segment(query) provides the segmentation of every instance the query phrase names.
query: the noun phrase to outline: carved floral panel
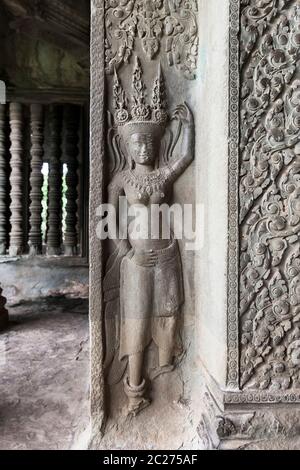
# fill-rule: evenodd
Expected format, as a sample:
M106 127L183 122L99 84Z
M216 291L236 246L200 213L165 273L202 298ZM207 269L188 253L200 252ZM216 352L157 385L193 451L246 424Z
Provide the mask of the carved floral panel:
M141 41L142 49L149 61L161 54L165 54L169 65L174 66L188 79L194 79L197 65L198 43L197 10L197 0L106 0L105 20L106 24L106 68L108 73L112 73L116 69L128 62L133 53L137 38Z
M300 388L300 6L297 0L241 0L241 112L240 221L241 247L240 268L241 272L240 291L241 357L241 388L277 391Z

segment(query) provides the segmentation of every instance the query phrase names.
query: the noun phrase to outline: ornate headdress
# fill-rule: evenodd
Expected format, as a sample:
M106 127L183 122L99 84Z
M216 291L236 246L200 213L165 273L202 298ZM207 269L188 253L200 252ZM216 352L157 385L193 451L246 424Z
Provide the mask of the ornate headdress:
M131 110L128 109L128 101L125 94L116 71L115 72L113 92L114 92L114 106L115 110L114 121L118 127L120 132L126 140L131 135L135 133L149 133L161 136L164 132L168 117L166 110L165 87L160 65L157 77L154 82L151 106L146 102L147 92L146 87L142 79L142 68L139 60L136 56L136 61L133 73L132 90L133 88Z

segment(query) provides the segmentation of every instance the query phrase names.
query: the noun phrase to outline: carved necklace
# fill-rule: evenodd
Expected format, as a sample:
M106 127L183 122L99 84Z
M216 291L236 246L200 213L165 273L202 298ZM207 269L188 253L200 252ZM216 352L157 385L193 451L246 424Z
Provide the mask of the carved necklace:
M133 172L132 170L128 170L125 175L125 181L137 190L139 199L143 198L141 194L146 192L148 196L152 196L156 192L160 192L161 197L165 196L163 190L168 178L166 172L159 169L145 175L141 175Z

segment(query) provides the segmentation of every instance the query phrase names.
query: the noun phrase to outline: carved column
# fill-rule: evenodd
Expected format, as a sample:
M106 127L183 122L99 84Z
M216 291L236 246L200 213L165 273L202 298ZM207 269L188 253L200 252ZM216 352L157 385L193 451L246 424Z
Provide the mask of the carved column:
M0 286L0 331L6 327L8 323L8 312L6 308L5 307L6 303L6 299L5 298L2 294L2 289Z
M66 225L64 245L65 250L64 254L70 256L77 254L78 235L77 234L77 214L78 208L77 203L78 193L77 189L78 181L78 177L77 173L78 167L78 159L77 161L79 150L78 146L79 136L79 117L80 119L79 108L76 106L68 105L64 107L65 149L65 156L64 160L67 165L67 169L66 182L67 186Z
M43 106L38 104L32 104L30 110L31 108L31 164L30 187L30 217L29 224L30 222L29 240L30 254L41 254L42 250L42 234L41 230L42 216L42 193L43 177L42 173L43 155L43 133L44 129L43 122Z
M199 295L201 311L200 339L201 355L207 371L203 418L198 427L208 447L216 448L271 449L292 449L299 438L300 397L300 189L300 6L298 1L269 2L230 0L228 71L228 94L223 90L223 110L228 105L229 115L226 124L229 139L219 146L221 127L216 120L219 95L221 89L211 79L206 86L209 98L210 89L214 92L214 134L219 137L213 141L214 149L209 149L212 110L208 109L207 127L202 144L203 154L211 156L208 170L214 169L219 186L212 199L206 194L207 200L216 202L221 194L228 203L226 208L214 206L215 220L207 220L207 232L227 214L224 226L227 239L222 241L220 226L217 239L207 239L207 251L211 255L207 265L206 252L202 258L202 280ZM227 181L223 184L217 169L223 160L229 162L224 170ZM215 31L212 25L206 38L218 37L221 42L222 27ZM215 299L226 299L227 297L227 315ZM205 300L205 291L210 284L216 291ZM210 0L216 12L221 13L220 1ZM216 70L213 79L220 83L221 74ZM218 275L220 271L226 280L223 284ZM220 158L222 151L227 154L227 159ZM214 272L209 266L219 267ZM215 167L215 154L219 158Z
M52 105L49 112L50 132L49 168L49 181L48 204L48 220L47 243L47 255L58 255L61 253L62 233L62 225L61 221L62 211L62 174L61 151L61 141L62 119L61 108L60 106Z
M104 66L105 37L104 32L104 2L100 0L92 0L91 35L91 124L90 157L90 198L89 203L90 223L90 235L89 239L90 247L90 275L89 308L90 323L92 327L90 332L91 344L91 439L96 441L101 434L105 420L104 389L104 371L103 366L104 358L103 327L102 272L104 268L104 264L102 260L103 252L102 241L96 236L97 224L97 219L91 215L96 213L97 207L103 202L104 178L103 165L105 152L104 145L104 127L105 112L104 108L105 94L104 85L105 81Z
M11 203L10 207L11 215L10 221L11 225L9 254L12 256L16 256L22 254L24 237L23 230L23 216L22 212L23 204L23 189L22 158L23 147L22 146L22 105L18 103L10 103L10 117L11 135L10 133L11 146L10 150L11 154L11 173L10 177L11 191Z
M7 233L7 206L6 204L7 200L7 196L6 191L7 191L6 158L6 152L5 143L6 139L5 132L5 124L6 106L0 103L0 255L6 255Z

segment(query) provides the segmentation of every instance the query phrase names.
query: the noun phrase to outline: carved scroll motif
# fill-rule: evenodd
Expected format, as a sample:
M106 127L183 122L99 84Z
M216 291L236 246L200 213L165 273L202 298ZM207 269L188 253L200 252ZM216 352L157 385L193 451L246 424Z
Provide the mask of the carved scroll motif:
M113 73L114 69L129 61L135 46L135 41L139 37L144 52L149 60L154 59L163 49L167 57L168 63L180 70L187 79L194 79L197 65L198 43L197 10L197 0L106 0L106 31L107 35L106 46L106 65L108 73Z
M241 349L241 387L277 391L300 387L300 93L300 3L290 0L269 0L262 1L248 0L243 2L242 16L241 87L241 151L240 196L241 250L240 268L241 272L240 295Z
M65 254L71 256L77 254L78 236L77 230L78 216L78 206L77 202L78 198L78 173L78 159L79 149L78 145L79 141L79 126L80 116L78 107L70 105L64 107L65 133L65 159L68 169L66 177L67 191L66 195L67 201L66 209L67 213L66 218L65 243Z

